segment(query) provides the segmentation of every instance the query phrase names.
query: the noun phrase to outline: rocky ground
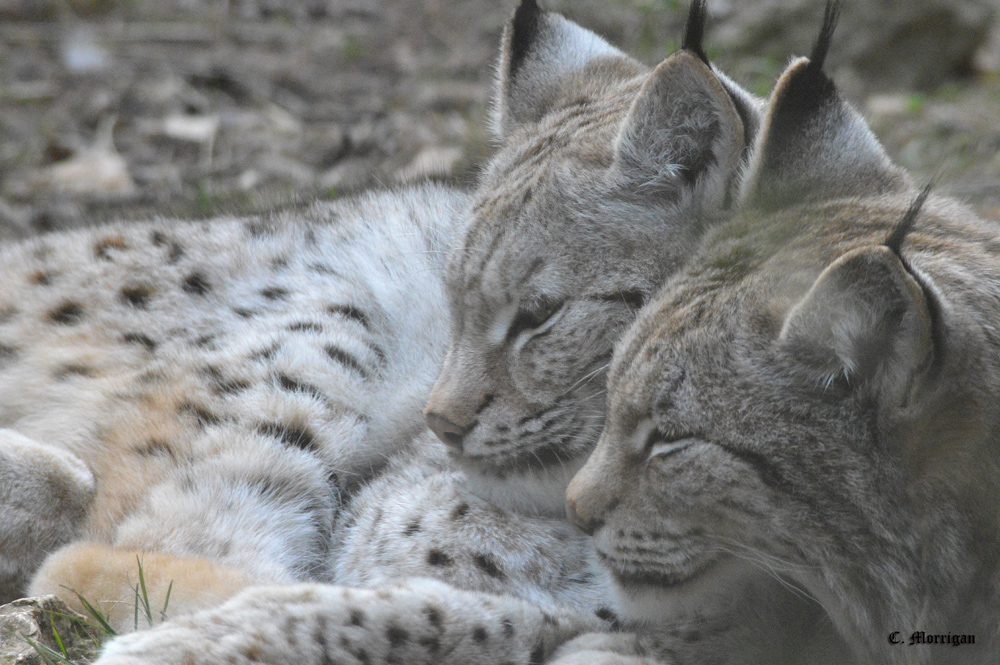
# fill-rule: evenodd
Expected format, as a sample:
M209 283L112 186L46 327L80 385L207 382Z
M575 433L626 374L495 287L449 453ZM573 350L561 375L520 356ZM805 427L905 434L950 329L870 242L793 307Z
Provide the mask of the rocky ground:
M357 188L432 177L470 183L492 146L485 126L492 64L499 33L514 0L0 0L0 240L114 218L159 215L203 216L216 212L347 193ZM1000 0L847 1L831 64L837 79L867 115L893 155L921 178L939 172L942 187L969 199L985 213L1000 217ZM721 66L754 91L767 93L790 54L807 52L822 11L822 0L709 0L714 17L708 40L710 53ZM544 6L562 11L653 65L676 47L687 5L677 0L549 0Z

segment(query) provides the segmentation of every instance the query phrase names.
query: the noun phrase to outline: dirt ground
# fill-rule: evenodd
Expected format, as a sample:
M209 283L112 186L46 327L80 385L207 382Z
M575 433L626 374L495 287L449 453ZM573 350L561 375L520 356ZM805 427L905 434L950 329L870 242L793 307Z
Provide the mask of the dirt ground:
M504 0L0 0L0 240L116 218L196 216L345 194L355 189L432 177L470 184L492 145L486 125L492 62L502 25L515 2ZM988 215L1000 218L1000 61L982 45L970 69L932 90L883 92L854 84L854 99L896 159L922 179L937 173L943 189L963 197ZM653 65L676 47L688 3L675 0L553 0L542 4L564 13ZM721 66L757 93L767 93L785 60L709 50ZM725 9L730 3L713 0L709 7Z

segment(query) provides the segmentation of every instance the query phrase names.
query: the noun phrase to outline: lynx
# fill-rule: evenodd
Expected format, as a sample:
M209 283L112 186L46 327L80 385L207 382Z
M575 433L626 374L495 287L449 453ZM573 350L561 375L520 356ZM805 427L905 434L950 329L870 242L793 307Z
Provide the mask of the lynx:
M1000 370L996 322L1000 316L1000 227L944 197L917 190L905 173L892 164L859 115L845 102L822 69L838 11L831 5L823 32L811 56L793 61L777 83L751 161L740 183L738 212L710 233L700 250L640 315L619 346L610 371L607 424L595 452L568 488L571 518L591 535L621 594L637 608L652 608L663 591L697 583L744 557L756 559L816 599L862 663L995 663L1000 652L1000 447Z
M368 585L421 574L477 591L512 593L547 608L568 605L613 622L603 578L588 541L561 518L564 487L595 441L602 421L604 373L613 341L725 203L756 122L756 101L709 66L700 46L704 5L696 3L686 48L652 72L581 27L525 1L507 28L500 60L494 127L503 144L474 196L432 185L242 219L116 225L42 238L3 248L0 332L0 421L3 425L3 595L55 593L74 603L78 593L102 606L119 632L134 628L134 595L140 563L154 604L169 601L173 616L219 603L248 585L320 581ZM451 448L451 461L423 428L420 410L445 352L450 305L453 341L428 407L428 423Z
M652 609L625 617L634 632L607 633L613 590L588 543L559 520L565 484L587 455L603 423L605 371L613 344L642 304L693 249L703 233L725 216L760 121L757 102L710 66L699 45L704 4L695 2L684 48L651 72L568 20L523 2L506 28L500 60L494 126L502 145L472 199L468 229L449 262L446 284L451 310L451 336L444 366L427 404L427 423L448 448L448 459L429 447L395 458L387 471L353 497L340 522L334 581L370 587L364 590L342 586L257 587L223 605L113 642L101 663L276 662L538 663L553 658L562 663L640 663L647 643L679 662L779 662L788 654L842 655L814 606L790 593L756 565L734 563L708 581L661 594Z

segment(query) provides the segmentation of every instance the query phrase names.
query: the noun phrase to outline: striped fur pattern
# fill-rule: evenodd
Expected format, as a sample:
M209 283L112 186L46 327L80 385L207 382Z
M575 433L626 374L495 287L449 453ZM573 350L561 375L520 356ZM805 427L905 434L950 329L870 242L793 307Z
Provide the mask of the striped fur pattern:
M813 56L794 60L777 84L741 190L742 208L710 234L697 254L645 309L620 344L610 371L608 421L594 454L569 486L568 501L573 520L594 536L599 555L612 573L627 614L651 616L678 590L707 583L749 560L819 604L860 662L897 664L994 663L1000 650L1000 393L1000 344L995 323L1000 315L1000 228L954 201L919 190L887 157L859 115L842 98L821 68L838 10L832 2Z

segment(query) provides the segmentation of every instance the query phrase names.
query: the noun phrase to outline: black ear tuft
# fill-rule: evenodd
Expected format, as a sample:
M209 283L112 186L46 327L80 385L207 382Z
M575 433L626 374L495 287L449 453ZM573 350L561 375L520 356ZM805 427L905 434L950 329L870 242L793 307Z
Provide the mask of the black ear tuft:
M512 31L510 47L510 57L508 75L512 77L517 72L534 43L538 27L540 11L535 0L522 0L515 12L512 24Z
M830 47L833 35L839 20L840 10L840 0L828 0L825 9L823 26L809 58L811 67L821 71L822 69Z
M709 59L704 50L703 43L707 15L706 0L692 0L685 26L682 48L694 54L706 65L710 65Z
M902 260L901 249L903 242L912 229L921 209L936 182L932 179L921 191L911 204L901 220L895 227L884 242L885 246L892 250L895 255Z

